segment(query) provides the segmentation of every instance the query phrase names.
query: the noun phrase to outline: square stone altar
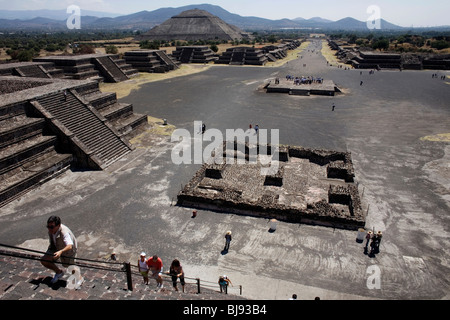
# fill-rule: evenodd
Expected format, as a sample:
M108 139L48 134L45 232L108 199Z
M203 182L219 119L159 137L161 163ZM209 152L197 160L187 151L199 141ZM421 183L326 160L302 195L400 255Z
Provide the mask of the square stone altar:
M245 143L245 148L239 148L235 141L234 149L224 142L223 149L219 148L211 159L201 167L190 181L178 195L178 205L214 210L229 213L255 216L289 222L311 224L355 230L364 226L365 218L362 211L358 189L354 182L354 171L350 153L288 146L266 146L262 148L256 145L257 153L250 153L252 147ZM272 172L264 173L269 167L275 168Z

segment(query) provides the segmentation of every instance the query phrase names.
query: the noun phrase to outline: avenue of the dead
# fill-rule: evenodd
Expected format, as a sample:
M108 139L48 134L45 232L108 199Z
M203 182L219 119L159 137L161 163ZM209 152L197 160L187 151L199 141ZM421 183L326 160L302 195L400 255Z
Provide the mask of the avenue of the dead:
M449 299L449 213L450 149L448 136L450 128L450 92L448 71L420 70L385 70L375 71L340 68L327 62L320 50L327 42L309 38L309 45L301 53L302 57L274 67L203 65L196 66L201 72L145 84L119 100L133 105L135 112L167 120L170 126L195 132L194 122L199 121L222 132L257 124L261 128L279 130L280 145L350 152L354 173L354 186L358 189L366 230L382 231L383 235L379 253L370 257L364 250L364 244L356 241L357 231L326 226L278 221L276 231L269 232L271 218L249 216L221 210L198 208L196 217L192 216L192 208L177 205L177 196L202 166L198 164L173 164L171 152L176 143L170 140L170 135L149 129L130 141L136 148L103 171L69 170L0 209L0 242L40 250L46 249L45 220L51 215L59 215L78 237L80 257L97 259L115 252L121 261L136 261L141 250L160 256L167 265L175 258L181 260L187 276L212 281L222 274L228 274L235 284L242 285L244 298L286 300L294 293L303 299ZM305 96L266 92L263 86L277 78L285 79L286 75L311 76L332 80L342 92L333 96L312 95ZM234 233L229 253L223 254L223 236L228 229ZM379 286L369 286L374 266L379 272ZM434 73L447 76L444 80L432 77Z

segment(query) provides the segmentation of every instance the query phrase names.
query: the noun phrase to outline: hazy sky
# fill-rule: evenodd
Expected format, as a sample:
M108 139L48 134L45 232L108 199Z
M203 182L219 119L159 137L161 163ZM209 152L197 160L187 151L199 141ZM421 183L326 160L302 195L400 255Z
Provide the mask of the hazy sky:
M380 9L381 18L398 25L406 27L412 27L446 25L450 25L450 0L324 0L206 0L202 1L176 0L0 0L0 10L9 10L65 9L71 4L77 5L83 10L91 10L125 14L133 13L144 10L150 11L164 7L179 7L187 5L206 3L218 5L230 12L245 16L254 16L271 19L294 18L300 17L305 18L320 17L336 21L343 18L350 16L361 21L367 21L374 11L367 12L368 6L375 5Z

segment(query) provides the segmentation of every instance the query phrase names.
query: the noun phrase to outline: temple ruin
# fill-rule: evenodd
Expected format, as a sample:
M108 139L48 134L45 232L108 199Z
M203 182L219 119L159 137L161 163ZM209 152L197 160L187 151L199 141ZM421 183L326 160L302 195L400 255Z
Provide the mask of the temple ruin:
M266 146L226 142L213 155L210 160L203 165L178 195L178 205L195 208L201 208L235 214L247 215L296 223L301 223L355 230L365 225L365 218L361 205L358 189L354 182L354 171L350 153L288 146ZM261 170L268 167L269 160L276 161L277 170L264 175ZM244 163L240 163L237 159L245 159Z
M124 57L123 57L127 64L131 65L132 67L140 72L159 73L163 73L180 68L176 60L175 60L164 51L166 50L134 50L125 52Z
M268 62L268 58L261 49L256 48L252 47L234 47L226 50L219 58L215 63L219 64L242 65L264 65Z
M52 79L63 79L82 80L89 79L101 82L118 82L125 81L136 75L138 71L132 68L132 66L126 63L124 59L119 59L119 55L103 54L88 54L84 55L71 55L51 56L35 58L32 62L18 62L14 63L0 64L0 76L11 76Z

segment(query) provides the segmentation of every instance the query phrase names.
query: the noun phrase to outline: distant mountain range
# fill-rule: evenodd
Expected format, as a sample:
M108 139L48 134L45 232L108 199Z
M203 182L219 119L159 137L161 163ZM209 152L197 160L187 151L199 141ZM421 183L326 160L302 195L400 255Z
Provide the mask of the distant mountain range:
M127 15L123 15L92 11L81 11L81 29L115 29L147 31L176 15L186 10L199 9L207 11L228 23L247 31L283 29L309 29L314 31L327 30L362 31L367 30L367 23L349 17L336 21L332 21L318 17L307 19L302 18L274 20L256 17L246 17L231 13L216 5L201 4L197 5L191 5L175 8L162 8L152 11L143 11ZM13 11L5 10L0 10L0 30L31 30L54 31L67 30L66 21L70 15L64 10ZM381 30L400 30L406 29L381 19ZM443 27L436 27L432 29L438 29Z

